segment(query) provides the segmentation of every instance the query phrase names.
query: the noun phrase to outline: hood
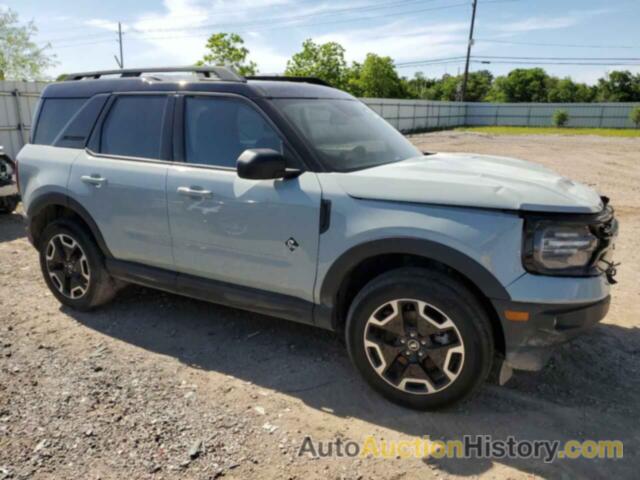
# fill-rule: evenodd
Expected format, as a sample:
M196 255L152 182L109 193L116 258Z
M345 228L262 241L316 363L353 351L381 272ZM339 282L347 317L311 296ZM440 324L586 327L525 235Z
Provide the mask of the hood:
M444 205L549 212L595 213L602 210L603 204L599 195L591 188L557 174L541 165L511 158L473 154L438 153L353 172L337 174L338 182L348 195L363 199L398 201Z

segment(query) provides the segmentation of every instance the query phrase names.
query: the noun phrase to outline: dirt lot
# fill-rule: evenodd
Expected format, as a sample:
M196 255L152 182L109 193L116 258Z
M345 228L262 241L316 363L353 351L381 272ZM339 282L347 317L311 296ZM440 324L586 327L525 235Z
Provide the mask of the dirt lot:
M543 163L562 173L592 185L611 197L622 224L617 259L623 262L613 296L613 306L604 323L575 342L560 349L546 369L538 374L517 374L506 387L487 386L474 401L441 413L418 413L397 407L374 395L353 370L340 340L328 332L140 288L127 289L109 306L88 315L61 308L42 283L36 253L26 241L20 215L0 216L0 478L217 478L427 478L460 477L513 478L549 477L558 478L637 478L640 405L640 331L638 327L640 292L640 139L534 136L516 137L444 132L412 137L415 142L427 151L470 151L514 156ZM513 434L517 439L622 439L625 443L625 460L567 460L546 464L539 460L477 459L446 461L407 459L313 459L296 455L305 434L320 440L342 439L362 440L367 434L388 440L421 437L457 439L466 434L490 434L501 439Z

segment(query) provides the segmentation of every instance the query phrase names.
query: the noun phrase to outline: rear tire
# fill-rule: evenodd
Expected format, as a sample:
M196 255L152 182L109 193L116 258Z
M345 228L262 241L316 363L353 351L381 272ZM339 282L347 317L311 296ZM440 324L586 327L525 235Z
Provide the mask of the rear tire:
M49 224L44 230L39 240L40 265L46 284L57 299L63 304L75 309L83 311L89 310L106 303L114 297L117 290L115 282L105 269L103 256L91 236L82 224L72 219L59 219Z
M374 389L393 402L413 409L430 410L450 406L472 396L489 376L494 355L494 345L489 318L482 305L463 283L444 273L418 268L403 268L391 271L373 279L356 295L349 309L346 328L347 347L352 361L365 379Z

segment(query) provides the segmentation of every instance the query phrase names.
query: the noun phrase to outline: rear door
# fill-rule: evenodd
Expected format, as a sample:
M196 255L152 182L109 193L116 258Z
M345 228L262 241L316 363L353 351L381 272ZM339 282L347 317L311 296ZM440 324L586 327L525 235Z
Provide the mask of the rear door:
M165 133L170 131L173 118L173 97L166 94L117 94L110 99L86 149L73 164L68 187L77 201L86 208L98 226L107 246L115 258L165 268L173 268L173 262L167 214L166 195L166 182L170 145L167 141Z
M276 128L256 106L243 97L216 95L187 95L176 109L179 116L176 120L183 140L176 142L184 150L175 156L184 156L184 164L175 163L170 166L167 183L168 206L176 266L179 272L233 284L259 289L312 301L318 248L321 193L319 182L314 172L306 172L296 178L271 180L249 180L238 177L236 170L236 158L247 148L270 148L284 152L286 157L294 162L294 155Z

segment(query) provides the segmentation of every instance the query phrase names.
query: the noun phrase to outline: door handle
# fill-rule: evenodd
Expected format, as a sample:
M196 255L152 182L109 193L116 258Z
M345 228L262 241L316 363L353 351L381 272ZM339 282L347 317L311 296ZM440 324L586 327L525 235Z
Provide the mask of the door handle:
M177 193L181 195L192 197L205 198L211 198L213 195L211 191L198 188L194 188L183 186L177 188Z
M85 183L93 185L97 187L99 187L106 183L107 179L98 174L93 174L91 175L85 175L81 176L81 181Z

